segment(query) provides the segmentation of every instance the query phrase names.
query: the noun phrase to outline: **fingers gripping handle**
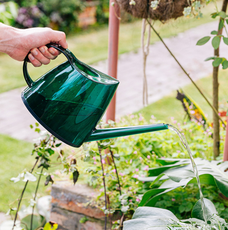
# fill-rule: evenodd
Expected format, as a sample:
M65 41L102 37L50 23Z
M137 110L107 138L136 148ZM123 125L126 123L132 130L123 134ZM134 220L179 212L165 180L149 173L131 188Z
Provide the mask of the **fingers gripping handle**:
M73 58L69 52L67 50L60 46L56 44L50 44L52 43L45 45L49 48L52 47L56 49L60 52L64 54L68 60L72 67L72 68L76 68L75 67L73 63ZM23 74L26 82L29 87L31 88L34 82L33 81L28 73L27 64L29 60L28 55L30 54L28 54L24 60L23 67Z

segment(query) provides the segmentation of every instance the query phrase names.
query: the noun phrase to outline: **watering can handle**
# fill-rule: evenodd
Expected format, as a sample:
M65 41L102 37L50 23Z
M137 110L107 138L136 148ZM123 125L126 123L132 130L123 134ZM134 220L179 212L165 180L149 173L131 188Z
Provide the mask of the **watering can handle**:
M52 47L56 49L60 52L64 54L68 60L73 69L75 68L74 61L73 63L73 58L69 52L67 50L60 46L59 45L50 43L50 44L45 45L49 48ZM27 62L29 61L28 57L29 53L24 60L23 67L23 72L25 80L29 87L31 88L34 82L33 81L29 75L28 73L27 66Z

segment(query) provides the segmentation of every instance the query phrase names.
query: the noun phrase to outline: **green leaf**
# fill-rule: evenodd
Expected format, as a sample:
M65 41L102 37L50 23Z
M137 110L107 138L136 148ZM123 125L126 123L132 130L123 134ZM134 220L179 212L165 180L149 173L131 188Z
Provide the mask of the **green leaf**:
M223 59L221 58L217 58L219 57L215 58L215 59L212 63L213 66L216 67L217 67L222 63Z
M207 219L210 219L212 215L217 214L218 214L218 213L213 203L209 200L205 198L204 197L205 210L205 214ZM194 206L191 214L193 218L195 218L199 219L204 220L202 209L202 204L201 200L198 200L196 204Z
M204 60L206 61L213 60L217 57L210 57L206 59Z
M226 60L222 62L223 69L227 69L228 67L228 61Z
M220 11L222 12L219 12L219 16L222 18L226 18L226 13L224 11Z
M204 37L199 40L197 40L199 41L195 44L200 46L206 44L210 39L212 37L209 36L205 36L207 37Z
M220 20L218 29L221 30L223 28L224 24L224 20Z
M35 214L33 214L33 225L32 229L30 229L31 218L32 214L28 214L30 215L26 215L23 219L22 217L21 224L22 227L29 226L29 230L34 230L39 229L37 228L43 227L43 226L45 222L44 216L43 218L42 216ZM26 227L25 229L27 229Z
M78 179L79 175L79 173L77 169L73 172L73 181L74 185L75 185Z
M140 207L138 208L137 208L131 220L124 221L124 225L123 229L126 230L136 230L155 229L167 229L166 226L173 224L174 221L178 221L178 220L174 214L168 210L159 208L144 207Z
M218 49L218 48L220 44L220 37L219 36L215 36L212 40L212 45L214 49Z
M45 185L46 187L49 183L50 181L53 185L54 182L51 176L52 175L48 175L46 178Z
M223 37L223 41L227 46L228 44L228 38L227 37Z
M218 31L214 30L210 33L213 35L217 35L218 33Z
M177 161L173 161L176 162L172 165L166 165L166 171L164 166L160 173L165 176L161 177L163 179L168 177L169 179L163 182L159 188L149 190L144 194L139 206L154 206L158 200L162 195L179 187L185 186L191 183L197 184L197 181L193 172L191 162L189 159L179 159L179 166ZM218 161L214 161L210 162L206 160L201 159L197 158L199 159L195 159L199 175L200 183L206 185L210 185L217 186L223 195L228 196L228 172L227 170L228 166L228 162L224 162L222 163ZM150 181L150 177L146 177L146 181ZM152 181L156 180L156 177L153 176ZM183 166L183 162L186 164Z
M219 14L215 12L216 13L212 13L211 16L214 20L218 15L219 17Z
M180 205L179 208L179 212L181 213L185 212L185 206L184 205Z
M228 19L226 19L226 23L228 24Z
M54 154L55 152L53 149L49 148L47 150L50 155L50 156Z

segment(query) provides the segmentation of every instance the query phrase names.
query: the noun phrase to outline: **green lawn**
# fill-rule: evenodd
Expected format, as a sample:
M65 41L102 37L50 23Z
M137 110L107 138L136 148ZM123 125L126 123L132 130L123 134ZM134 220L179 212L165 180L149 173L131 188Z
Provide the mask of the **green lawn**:
M0 171L0 212L7 212L9 209L9 207L13 208L17 207L17 200L19 197L24 186L24 182L21 181L16 183L9 180L13 177L17 177L24 169L30 171L35 162L35 158L31 154L33 148L32 144L14 139L4 135L0 135L0 160L1 164ZM28 206L31 198L34 193L36 185L36 182L29 182L24 197L25 198L23 204ZM41 181L41 186L39 192L40 195L48 194L48 188L44 186L44 177Z
M76 34L67 36L67 40L69 44L69 49L82 61L86 63L91 64L107 58L108 50L108 26L99 29L86 31ZM22 76L22 63L13 60L9 57L2 54L0 57L0 93L19 87L25 86L25 82ZM176 20L171 20L165 24L157 22L156 21L155 26L163 38L174 36L186 30L211 21L210 13L214 11L213 3L203 9L204 13L204 17L200 20L192 18L185 18L183 17ZM131 51L136 51L141 45L141 20L130 23L120 25L119 40L119 52L120 54ZM65 60L64 56L60 55L63 57L59 57L49 65L39 68L30 68L29 72L34 80L39 77L49 69L52 68ZM158 39L155 34L152 34L151 43L158 41Z

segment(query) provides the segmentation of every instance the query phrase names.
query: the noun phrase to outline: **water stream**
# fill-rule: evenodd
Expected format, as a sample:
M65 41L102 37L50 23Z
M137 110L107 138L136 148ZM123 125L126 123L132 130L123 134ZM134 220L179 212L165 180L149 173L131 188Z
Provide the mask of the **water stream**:
M197 182L199 190L201 203L202 205L203 216L206 223L207 223L206 209L204 201L204 199L203 195L199 178L199 176L198 172L197 167L192 154L190 148L184 135L175 127L169 124L167 124L170 130L174 131L179 137L182 143L186 149L190 158L192 165L193 171L195 175Z

